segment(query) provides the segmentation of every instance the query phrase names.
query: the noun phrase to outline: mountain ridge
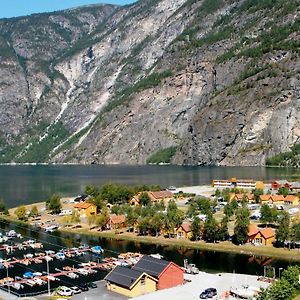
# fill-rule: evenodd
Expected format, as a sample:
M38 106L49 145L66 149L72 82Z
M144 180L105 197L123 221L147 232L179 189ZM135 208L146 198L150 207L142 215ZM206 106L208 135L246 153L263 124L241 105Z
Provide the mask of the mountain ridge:
M263 165L266 159L283 152L299 142L298 106L299 94L299 1L286 2L262 0L229 1L157 0L146 0L124 7L102 5L99 9L89 7L39 16L27 17L23 20L0 21L0 60L2 112L0 119L0 162L110 163L145 164L154 155L166 149L176 149L168 159L174 164L201 165Z

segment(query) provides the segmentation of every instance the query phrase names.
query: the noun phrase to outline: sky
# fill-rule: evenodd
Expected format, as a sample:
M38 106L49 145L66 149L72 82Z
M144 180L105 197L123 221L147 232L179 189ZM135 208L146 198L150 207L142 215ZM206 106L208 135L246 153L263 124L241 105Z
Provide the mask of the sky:
M0 18L8 18L12 17L28 15L33 13L50 12L84 5L93 4L106 3L122 5L129 4L135 2L135 0L7 0L0 0Z

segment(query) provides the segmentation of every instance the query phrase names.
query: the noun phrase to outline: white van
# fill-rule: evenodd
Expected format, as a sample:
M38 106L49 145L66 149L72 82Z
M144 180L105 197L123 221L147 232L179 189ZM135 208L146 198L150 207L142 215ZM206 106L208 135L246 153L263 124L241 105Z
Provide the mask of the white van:
M72 215L72 210L68 209L64 210L63 210L58 214L61 216Z

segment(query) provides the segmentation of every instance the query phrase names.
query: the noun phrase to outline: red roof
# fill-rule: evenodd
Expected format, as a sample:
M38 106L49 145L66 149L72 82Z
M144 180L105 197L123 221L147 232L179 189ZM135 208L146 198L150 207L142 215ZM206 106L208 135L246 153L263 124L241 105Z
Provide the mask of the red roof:
M152 196L156 199L172 198L173 197L173 193L169 191L150 191L149 193L148 191L150 197Z
M114 224L120 224L125 223L126 219L125 215L118 215L112 214L111 216L110 214L109 222L113 223Z
M273 202L282 201L286 200L285 199L283 195L272 195L271 198Z
M271 196L270 194L266 195L261 195L259 196L261 201L266 201L270 200Z
M89 208L91 206L95 206L91 203L85 202L81 202L83 203L78 203L74 205L74 208L85 209Z
M186 233L191 231L191 223L189 222L184 222L178 227L182 227L183 231L187 232Z
M275 236L275 231L271 228L263 228L265 229L260 229L259 231L264 238L266 239L271 238Z
M248 235L249 237L255 235L259 232L259 228L254 224L249 224L248 229Z
M285 198L285 200L289 201L293 201L298 199L298 197L294 195L287 195Z

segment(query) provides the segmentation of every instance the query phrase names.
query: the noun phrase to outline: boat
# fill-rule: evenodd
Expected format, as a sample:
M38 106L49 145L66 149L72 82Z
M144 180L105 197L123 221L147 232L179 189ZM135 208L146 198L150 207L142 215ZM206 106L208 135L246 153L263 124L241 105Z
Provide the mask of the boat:
M33 275L35 277L44 275L40 272L34 272Z
M98 254L99 255L103 253L104 251L101 246L95 246L91 248L91 252L95 254Z
M9 238L13 238L17 237L18 234L17 234L15 230L10 230L10 231L6 233L6 236Z
M70 272L66 274L66 276L72 279L75 279L79 277L79 275L73 272Z
M36 284L36 282L30 279L26 281L26 285L27 284L32 287L33 286L37 285Z
M23 289L24 287L25 286L19 283L16 282L12 284L12 287L17 290Z
M155 254L151 254L148 256L154 257L152 258L163 259L163 256L161 254L157 253Z
M89 273L86 269L82 268L79 268L79 270L78 268L76 272L80 274L80 275L84 275L85 276L89 275Z
M27 254L25 254L24 257L26 259L31 259L35 256L33 254L29 253Z
M65 258L65 254L62 252L57 252L55 255L56 258L60 260L64 260Z
M53 258L47 255L42 258L46 259L44 260L48 262L53 261Z
M33 273L31 272L27 272L23 274L23 278L28 279L34 278L33 277Z
M259 293L259 289L258 289L255 287L250 287L247 285L243 286L241 287L243 288L232 289L230 290L230 294L236 296L237 296L243 299L253 299Z
M47 282L39 278L34 278L33 281L37 284L41 286L42 285L46 284Z

